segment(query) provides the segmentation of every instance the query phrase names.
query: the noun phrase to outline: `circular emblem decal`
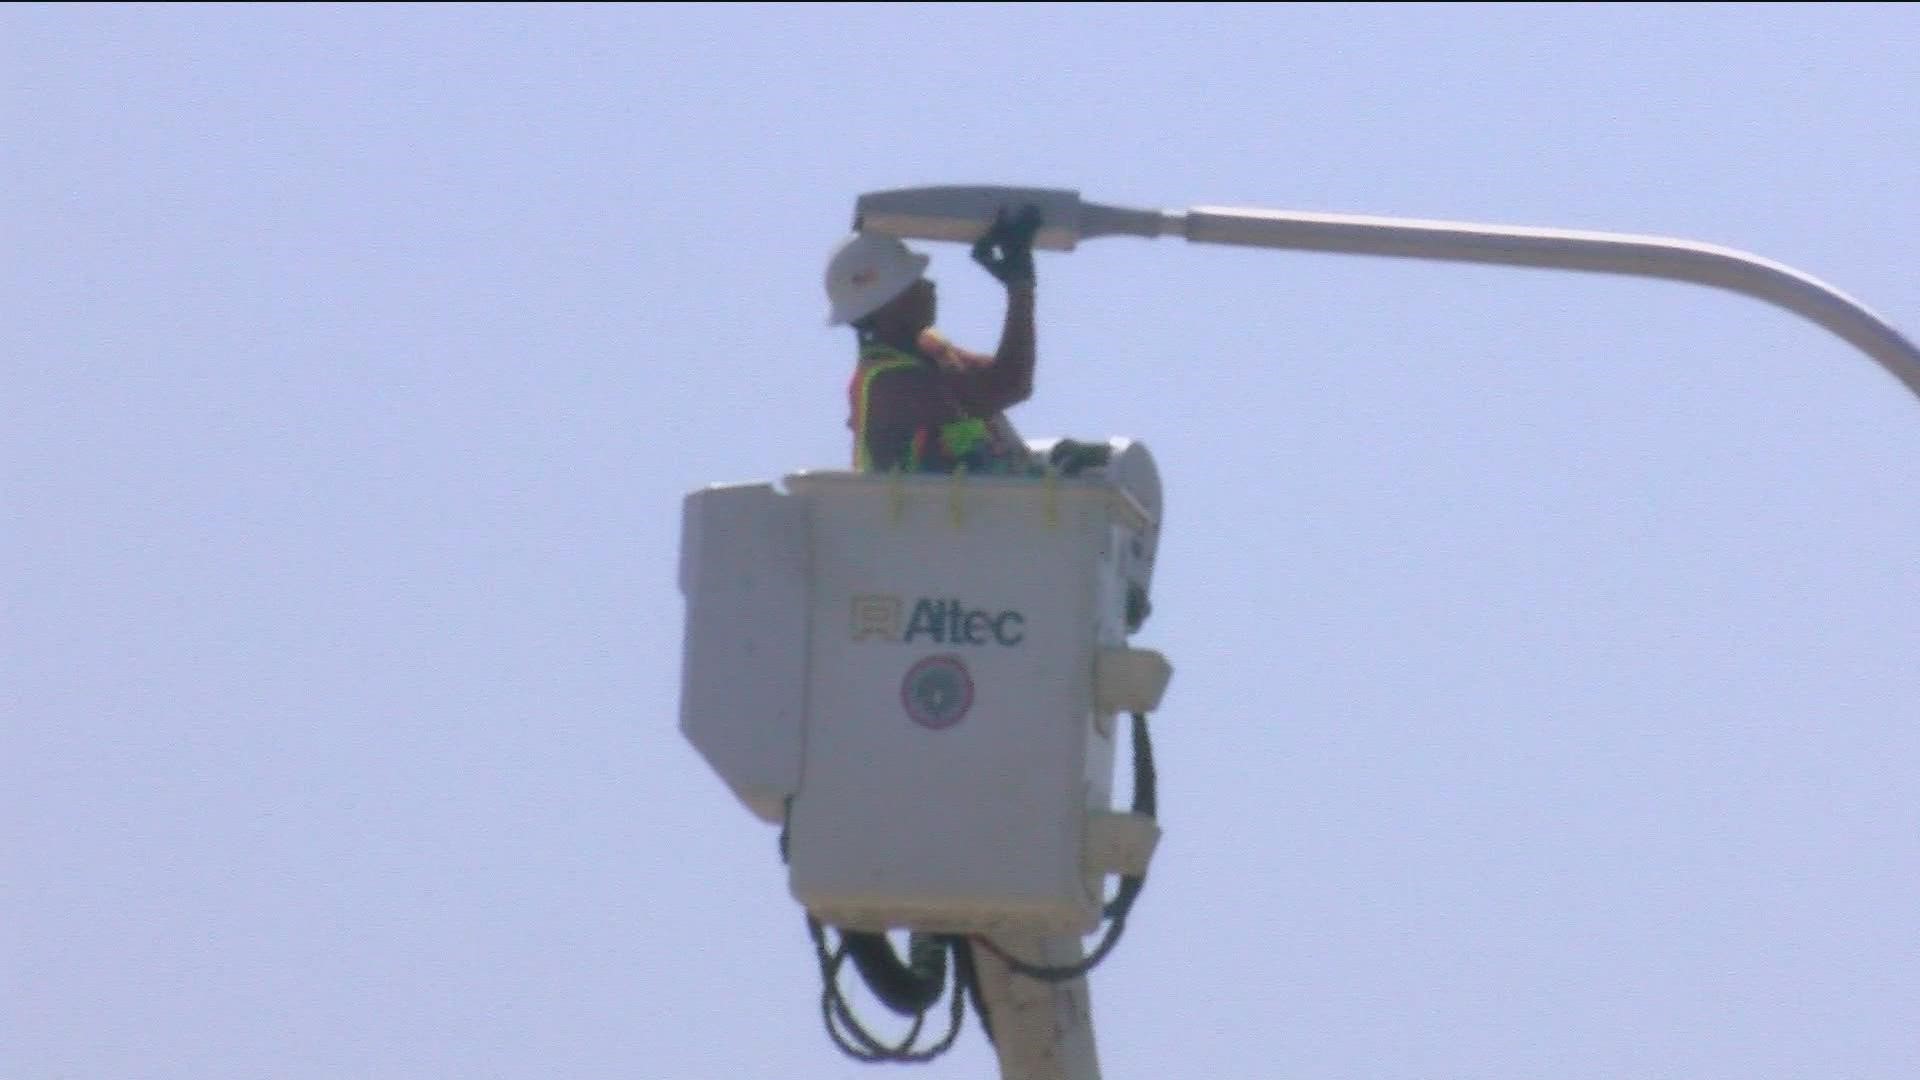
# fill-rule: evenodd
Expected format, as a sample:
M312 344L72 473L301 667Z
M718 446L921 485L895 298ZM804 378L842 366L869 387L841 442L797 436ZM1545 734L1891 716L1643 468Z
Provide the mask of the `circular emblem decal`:
M965 717L973 702L974 690L969 672L958 655L938 655L924 658L909 668L902 682L901 699L908 716L920 725L936 731L956 725Z

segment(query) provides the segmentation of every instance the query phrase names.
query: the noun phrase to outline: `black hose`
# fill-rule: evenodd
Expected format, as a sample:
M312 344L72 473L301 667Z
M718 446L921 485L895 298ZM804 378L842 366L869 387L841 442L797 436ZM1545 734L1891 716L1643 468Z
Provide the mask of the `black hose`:
M887 935L879 933L842 931L841 940L856 970L877 999L896 1014L911 1017L922 1014L939 1000L947 977L948 944L942 937L917 933L910 936L909 959L902 962Z

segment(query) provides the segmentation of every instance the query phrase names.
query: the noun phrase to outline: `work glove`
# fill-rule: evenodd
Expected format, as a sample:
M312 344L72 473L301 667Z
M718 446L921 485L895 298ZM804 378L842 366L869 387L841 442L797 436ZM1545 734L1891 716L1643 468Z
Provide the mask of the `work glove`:
M972 258L1007 287L1033 285L1035 277L1031 243L1041 224L1041 215L1038 207L1028 204L1010 216L1004 206L996 215L994 221L972 248Z

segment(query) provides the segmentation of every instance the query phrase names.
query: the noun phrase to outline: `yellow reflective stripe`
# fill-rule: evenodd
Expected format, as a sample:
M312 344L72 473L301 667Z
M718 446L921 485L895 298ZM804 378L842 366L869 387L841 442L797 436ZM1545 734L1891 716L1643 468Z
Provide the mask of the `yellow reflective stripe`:
M940 429L940 439L942 447L951 458L960 459L988 441L989 433L986 422L978 417L945 423Z
M865 472L871 470L871 456L867 444L868 436L867 423L872 382L879 375L903 368L910 368L919 366L917 361L903 357L875 365L863 373L856 408L856 430L855 467L857 471ZM918 470L919 445L915 444L908 471ZM899 356L888 349L887 354ZM863 354L862 359L867 359L867 355Z

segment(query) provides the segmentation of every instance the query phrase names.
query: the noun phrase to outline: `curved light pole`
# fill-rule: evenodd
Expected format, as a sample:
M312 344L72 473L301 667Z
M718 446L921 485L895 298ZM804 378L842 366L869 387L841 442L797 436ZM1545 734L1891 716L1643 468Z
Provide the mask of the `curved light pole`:
M1108 236L1182 236L1191 242L1616 274L1667 279L1731 290L1800 314L1862 350L1920 398L1920 349L1871 310L1831 286L1782 264L1729 248L1663 237L1390 218L1209 207L1177 211L1139 210L1086 203L1073 191L990 186L903 188L861 195L857 201L854 228L909 238L972 243L1001 208L1035 203L1044 216L1036 247L1070 251L1080 240ZM1098 1080L1098 1067L1091 1022L1091 1003L1083 980L1049 985L1017 976L988 953L978 957L982 990L992 1017L1002 1080ZM1025 954L1052 964L1074 963L1082 956L1078 938L1025 939Z
M1106 236L1184 236L1189 242L1605 273L1682 281L1741 293L1799 314L1842 338L1872 358L1920 398L1920 348L1868 308L1833 287L1785 265L1734 249L1670 238L1600 232L1202 206L1183 211L1136 210L1083 202L1075 191L969 185L902 189L863 194L856 205L855 227L904 237L970 242L977 238L1000 207L1032 202L1042 208L1044 223L1036 246L1070 251L1080 240Z

